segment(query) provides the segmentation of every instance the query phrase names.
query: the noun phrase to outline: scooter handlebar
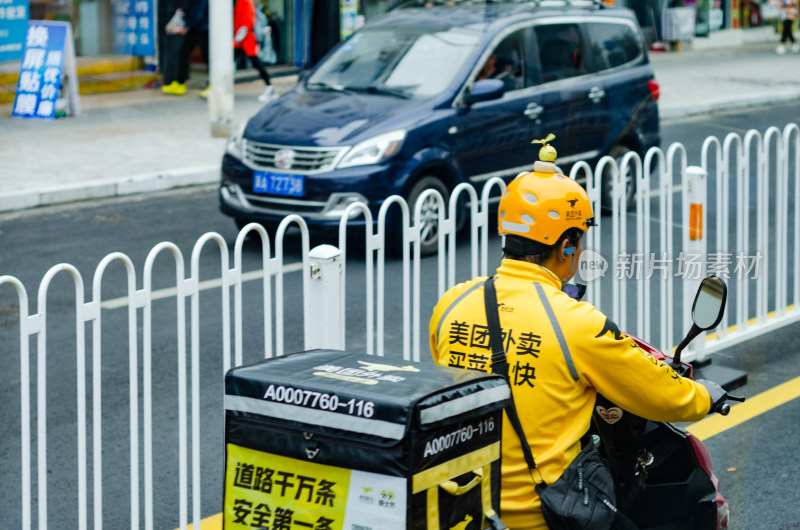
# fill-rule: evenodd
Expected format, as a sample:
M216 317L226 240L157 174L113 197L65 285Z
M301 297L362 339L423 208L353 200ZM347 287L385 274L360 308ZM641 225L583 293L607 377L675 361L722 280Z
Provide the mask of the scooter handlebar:
M730 405L727 403L722 403L718 408L717 412L724 416L728 415L731 409ZM736 396L727 394L725 399L733 401L741 402L745 402L745 397L741 396Z

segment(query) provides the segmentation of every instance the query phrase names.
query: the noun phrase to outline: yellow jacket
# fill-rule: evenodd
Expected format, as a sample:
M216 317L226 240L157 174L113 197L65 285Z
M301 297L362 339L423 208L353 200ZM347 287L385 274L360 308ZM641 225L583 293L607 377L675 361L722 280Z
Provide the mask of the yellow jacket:
M709 394L702 385L681 377L667 365L638 348L631 338L623 338L615 324L589 303L576 301L561 291L562 282L546 268L523 261L504 259L497 270L496 283L500 324L509 367L509 378L519 417L543 479L550 484L558 478L580 450L580 439L589 429L597 391L624 410L655 421L677 422L699 420L708 413L711 405ZM436 364L491 371L489 342L483 295L483 278L477 278L451 288L435 306L429 327L431 351ZM546 528L532 479L525 462L519 440L508 420L504 418L502 443L501 518L513 530ZM548 301L573 364L571 370L559 344L559 337L537 293L537 286Z

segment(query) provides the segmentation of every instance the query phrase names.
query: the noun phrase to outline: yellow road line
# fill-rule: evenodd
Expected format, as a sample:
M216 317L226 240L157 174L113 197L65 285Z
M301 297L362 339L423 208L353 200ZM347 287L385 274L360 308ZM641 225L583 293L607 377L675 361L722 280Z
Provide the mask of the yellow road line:
M800 376L755 396L747 398L745 402L732 407L729 416L724 416L716 414L708 417L687 427L687 430L702 440L709 438L790 401L800 396Z
M729 334L737 331L738 324L731 324L727 329L727 333ZM708 332L706 335L706 340L710 340L714 339L718 337L716 332ZM748 320L746 326L748 327L753 325L758 322L758 317L753 317ZM768 320L775 317L777 315L777 311L773 310L768 313L765 318ZM786 307L785 312L788 313L794 310L794 304L791 304Z
M222 528L222 513L218 513L218 514L211 516L200 521L200 530L218 530ZM188 530L193 530L193 524L188 524Z

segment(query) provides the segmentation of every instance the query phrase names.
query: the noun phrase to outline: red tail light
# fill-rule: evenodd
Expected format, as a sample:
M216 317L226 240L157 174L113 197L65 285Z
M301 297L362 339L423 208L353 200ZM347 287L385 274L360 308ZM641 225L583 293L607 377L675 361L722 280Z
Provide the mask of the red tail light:
M649 80L648 83L648 88L649 88L654 99L654 100L658 100L660 96L660 88L658 82L654 80Z
M719 491L719 481L714 472L711 456L704 444L698 438L687 432L686 434L692 446L695 454L701 467L710 478L716 490L716 496L714 501L717 509L717 522L716 527L718 530L729 529L730 507L728 503L722 496Z

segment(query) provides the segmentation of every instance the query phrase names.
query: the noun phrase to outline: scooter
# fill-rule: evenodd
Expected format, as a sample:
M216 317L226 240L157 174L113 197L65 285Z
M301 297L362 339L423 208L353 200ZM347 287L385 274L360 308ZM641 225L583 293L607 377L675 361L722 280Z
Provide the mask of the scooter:
M683 529L728 529L730 520L730 506L719 490L719 481L714 471L709 451L698 438L676 425L650 421L621 409L602 396L598 394L593 421L592 433L599 438L599 448L608 460L615 482L618 509L640 529L655 528L660 530ZM692 309L693 326L676 349L670 365L681 376L692 378L692 366L681 362L681 353L688 344L703 331L717 327L723 315L727 292L725 282L713 275L703 280L695 298ZM645 351L662 361L669 359L665 354L636 337L628 335ZM724 402L715 411L727 416L731 406ZM742 397L727 395L728 400L745 401Z

